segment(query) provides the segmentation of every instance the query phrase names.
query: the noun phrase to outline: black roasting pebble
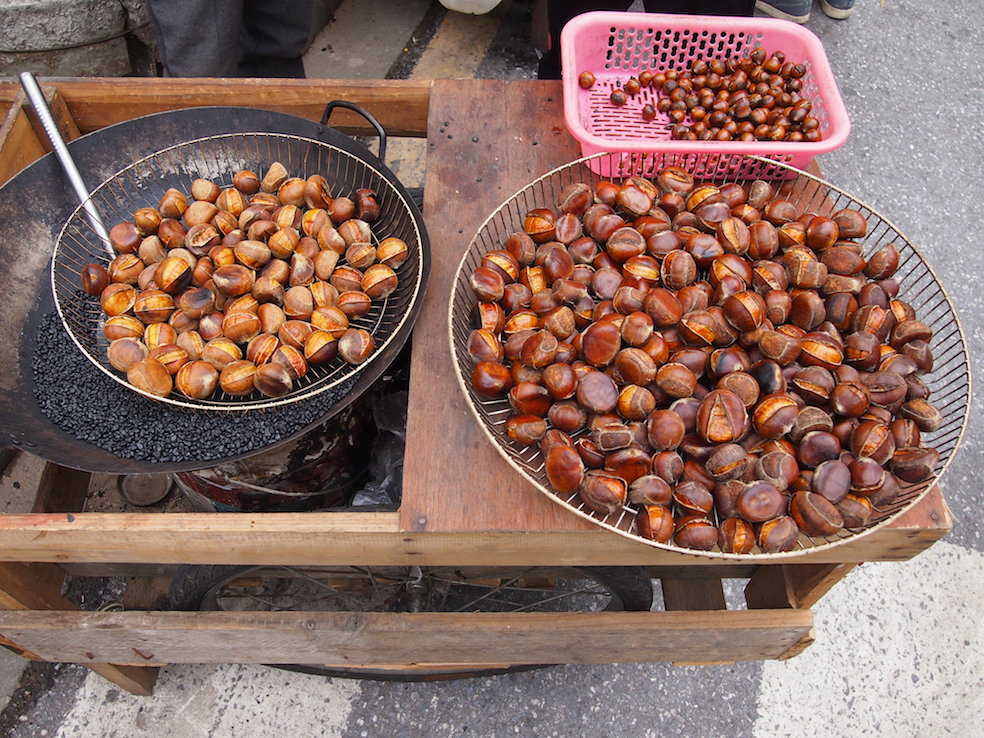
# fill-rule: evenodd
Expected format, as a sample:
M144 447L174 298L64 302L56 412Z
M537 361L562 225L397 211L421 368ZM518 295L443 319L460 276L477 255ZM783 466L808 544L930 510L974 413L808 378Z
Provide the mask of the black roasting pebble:
M69 339L57 313L50 313L41 319L32 364L35 396L42 413L57 426L73 436L121 457L154 463L208 462L261 450L275 444L322 418L355 385L355 379L307 400L272 409L235 414L187 410L152 401L126 389L97 370Z

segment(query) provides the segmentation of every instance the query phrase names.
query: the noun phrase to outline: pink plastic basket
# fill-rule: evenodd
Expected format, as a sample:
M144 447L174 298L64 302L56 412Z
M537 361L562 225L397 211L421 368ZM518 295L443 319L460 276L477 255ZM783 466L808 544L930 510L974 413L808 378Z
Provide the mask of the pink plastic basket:
M602 152L620 153L621 157L604 157L594 160L594 167L606 166L608 171L594 170L604 176L649 175L667 165L683 166L706 178L742 176L781 179L796 175L786 168L770 167L769 162L730 156L718 158L712 154L752 154L802 169L817 155L835 150L845 142L851 126L821 42L812 32L794 23L777 19L612 12L590 12L576 17L563 28L561 45L565 119L568 130L579 142L584 156ZM783 51L789 61L807 64L801 93L814 102L812 114L819 119L823 138L817 142L680 141L669 138L672 126L666 114L658 113L654 121L645 121L640 113L646 102L655 106L659 95L651 88L645 88L621 107L612 106L608 96L632 76L646 70L685 69L691 60L745 56L758 45L768 52ZM591 90L583 90L577 80L582 71L591 71L597 79ZM741 171L733 171L735 160L744 160Z

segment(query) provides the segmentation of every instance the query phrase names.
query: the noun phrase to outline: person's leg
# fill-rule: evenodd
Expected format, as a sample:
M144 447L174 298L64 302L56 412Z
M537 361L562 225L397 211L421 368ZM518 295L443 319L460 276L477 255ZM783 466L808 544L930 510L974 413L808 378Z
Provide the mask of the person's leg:
M172 0L148 0L151 22L157 41L165 76L174 77L236 77L239 52L239 31L242 14L242 0L183 0L179 3Z
M853 13L855 0L820 0L821 10L828 16L835 19L845 19Z
M799 23L804 23L809 19L812 0L757 0L756 8L770 16Z
M239 57L238 72L239 76L304 78L305 74L302 59L310 37L313 12L312 0L246 0L240 42L241 53Z
M649 12L707 15L751 16L754 12L755 0L644 0L645 9Z
M549 38L549 48L540 59L538 74L538 79L561 79L560 39L561 31L568 21L582 13L599 10L614 10L625 11L631 4L631 0L611 0L606 1L574 0L547 0L547 18Z

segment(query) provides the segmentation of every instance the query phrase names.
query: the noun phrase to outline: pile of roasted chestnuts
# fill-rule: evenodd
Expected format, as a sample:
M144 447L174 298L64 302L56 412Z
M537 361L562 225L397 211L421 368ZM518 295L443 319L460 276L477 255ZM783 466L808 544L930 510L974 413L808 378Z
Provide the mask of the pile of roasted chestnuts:
M561 498L614 520L629 510L639 536L688 548L741 554L789 551L803 544L801 535L820 540L865 527L881 511L889 510L905 484L929 479L940 461L939 453L921 439L944 422L920 376L933 368L932 330L899 295L899 251L893 243L880 243L865 257L859 244L869 225L858 209L805 213L770 182L700 184L683 168L666 167L654 177L570 184L555 202L531 210L499 248L484 253L469 277L477 302L476 326L468 337L472 389L482 398L507 401L513 410L503 426L509 443L540 448L547 481Z
M761 47L756 47L746 56L730 56L724 59L693 58L686 69L647 70L630 77L609 95L612 105L622 106L647 87L659 94L656 104L646 103L641 110L641 116L648 121L656 119L658 112L665 114L672 124L671 139L683 140L816 142L822 140L820 120L812 114L814 102L802 94L806 64L787 61L784 52L777 50L770 55ZM590 89L596 81L593 73L586 71L579 75L578 82L583 89Z
M88 263L79 273L83 292L100 298L109 363L135 387L157 396L167 396L174 390L195 401L228 395L235 400L257 392L269 398L282 397L293 389L312 368L340 359L355 366L367 360L375 348L373 336L354 322L398 287L397 271L408 257L408 244L396 237L377 238L371 228L380 211L375 191L359 188L352 197L333 194L324 176L292 177L281 163L275 161L262 177L249 170L238 171L227 188L202 178L191 182L190 195L168 188L156 206L137 209L130 221L118 223L109 230L110 243L117 254L107 265Z

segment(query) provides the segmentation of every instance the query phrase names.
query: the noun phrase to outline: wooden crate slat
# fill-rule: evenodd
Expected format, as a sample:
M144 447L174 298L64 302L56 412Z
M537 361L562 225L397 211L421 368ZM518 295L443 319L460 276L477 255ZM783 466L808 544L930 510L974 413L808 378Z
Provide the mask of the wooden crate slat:
M816 604L832 587L856 567L857 563L840 563L838 564L804 564L797 566L762 567L752 576L745 589L746 602L750 608L809 608Z
M30 118L21 104L22 98L17 101L8 111L0 127L0 186L5 182L35 160L47 152L32 125Z
M235 79L104 79L48 78L44 83L58 87L82 133L145 115L180 108L212 105L263 108L287 113L319 121L327 102L338 99L347 100L363 106L376 117L390 136L422 137L426 135L430 81L406 80L329 80ZM347 132L372 133L373 129L358 115L344 110L332 114L331 126Z
M693 611L700 610L704 611L725 610L727 609L721 578L689 579L663 577L661 581L665 610Z
M456 81L436 80L431 102L429 139L441 142L428 153L425 205L433 259L427 294L414 330L411 382L419 391L410 394L402 511L403 526L410 530L442 531L496 529L550 530L560 528L589 531L593 525L548 500L503 460L479 427L456 383L447 336L447 303L461 256L481 222L514 192L556 162L577 158L577 145L565 131L543 131L543 119L562 120L562 97L560 83L540 82L525 87L524 92L502 80L473 80L480 93L469 99L449 93ZM454 439L453 453L441 455L441 464L434 463L434 448L448 448L448 439Z
M48 102L49 109L63 139L67 142L73 141L81 135L80 131L59 90L55 87L45 85L42 90ZM32 119L38 136L47 150L52 150L43 127L32 111Z
M46 660L84 663L96 661L152 666L170 663L332 663L349 665L443 663L482 665L496 663L639 663L659 661L731 661L781 658L811 636L813 618L809 610L761 610L716 612L578 613L418 613L208 612L204 613L0 612L0 633Z
M721 560L658 549L599 528L573 533L568 530L538 531L492 531L441 533L400 531L397 513L293 513L257 514L197 513L85 513L0 516L0 561L262 564L406 564L507 565L524 564L720 566ZM905 560L922 551L950 530L948 514L934 525L922 522L924 513L914 510L920 522L915 526L906 514L891 526L879 529L848 543L775 563L839 563L844 561ZM938 491L930 494L946 510Z

